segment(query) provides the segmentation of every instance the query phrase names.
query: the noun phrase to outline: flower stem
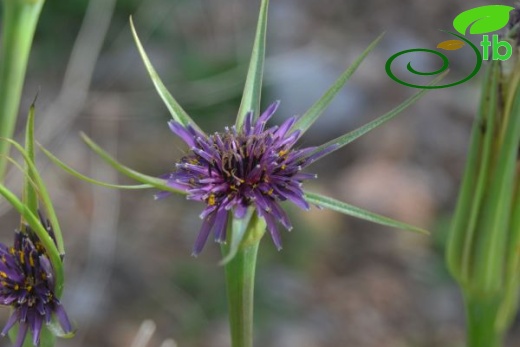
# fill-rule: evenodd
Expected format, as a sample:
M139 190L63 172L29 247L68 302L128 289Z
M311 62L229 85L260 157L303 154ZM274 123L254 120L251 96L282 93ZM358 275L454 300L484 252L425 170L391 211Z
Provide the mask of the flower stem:
M467 335L467 347L502 347L503 333L497 329L496 320L500 301L480 298L474 298L471 296L466 296Z
M240 249L232 260L225 265L228 302L232 347L253 347L253 314L254 292L254 285L256 261L259 244L259 241L249 246Z
M44 1L42 0L3 0L3 39L2 50L0 54L0 137L5 138L12 138L18 113L25 74L30 51L35 30ZM7 162L6 157L8 153L10 145L5 141L0 141L0 181L2 181L5 171Z

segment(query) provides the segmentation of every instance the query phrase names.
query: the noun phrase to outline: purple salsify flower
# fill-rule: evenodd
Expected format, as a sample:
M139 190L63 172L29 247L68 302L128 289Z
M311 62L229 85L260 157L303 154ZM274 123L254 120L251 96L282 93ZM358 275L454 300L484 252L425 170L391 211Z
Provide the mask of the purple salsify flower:
M8 247L0 242L0 304L12 307L13 311L1 333L3 337L16 323L20 324L14 347L21 347L29 331L31 331L33 339L33 345L38 347L43 323L49 324L53 315L55 315L64 333L72 333L72 327L65 311L59 300L54 296L54 272L45 249L36 235L26 224L23 231L15 231L14 247ZM54 234L49 222L40 216L41 223L54 239Z
M267 122L277 109L279 102L274 102L253 124L253 113L249 112L241 129L226 128L224 133L217 133L208 136L200 132L190 125L185 126L175 121L169 121L170 129L190 146L190 152L177 163L175 171L163 177L171 187L187 192L187 199L203 202L207 205L201 215L203 223L193 250L193 255L199 255L212 229L217 242L225 242L229 211L233 211L235 218L243 218L251 205L256 211L264 220L276 247L281 250L281 237L276 225L279 221L286 229L291 230L292 226L287 215L280 205L280 201L289 201L306 210L310 208L304 197L302 186L303 181L316 178L315 174L303 173L301 170L336 146L317 152L315 147L296 149L292 148L301 136L301 131L290 131L297 117L291 117L278 127L265 128ZM157 197L162 197L168 193L160 193Z

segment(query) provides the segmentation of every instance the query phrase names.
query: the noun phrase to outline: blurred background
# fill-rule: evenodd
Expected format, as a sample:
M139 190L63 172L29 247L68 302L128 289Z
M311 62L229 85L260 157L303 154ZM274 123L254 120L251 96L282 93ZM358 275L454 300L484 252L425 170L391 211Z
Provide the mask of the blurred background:
M284 250L278 253L268 237L261 241L256 290L256 346L339 347L456 347L464 345L464 314L460 294L443 263L444 245L463 170L471 125L478 105L481 72L475 79L455 87L432 91L402 115L311 167L320 177L306 187L359 206L433 231L430 237L393 230L324 210L304 212L288 205L295 228L292 233L283 232ZM253 40L259 0L79 0L46 2L42 13L29 65L19 127L21 132L28 107L38 92L36 138L61 159L82 173L108 182L131 183L95 157L78 136L83 130L123 163L139 171L155 176L171 171L186 147L166 126L170 116L152 86L131 37L127 19L131 15L148 54L164 82L183 107L208 131L221 131L236 116ZM198 259L189 256L201 223L198 216L203 206L176 196L154 202L153 191L118 191L94 187L63 172L40 154L40 165L65 231L67 284L63 303L79 328L73 340L61 340L59 346L154 347L229 347L223 268L218 266L220 248L210 242ZM398 0L386 2L378 0L280 0L271 2L262 108L277 99L283 102L273 122L304 113L355 58L382 32L387 33L322 117L302 140L301 146L320 144L359 126L390 110L417 91L391 81L383 68L388 57L401 50L421 47L432 48L449 37L437 29L452 30L453 17L470 7L465 3L446 0ZM456 81L473 69L471 55L464 49L450 54L451 70L448 80ZM3 226L0 241L10 242L18 218L2 200L0 206ZM413 67L434 70L438 62L424 54L396 62L396 71L402 71L409 59L417 63ZM8 184L13 190L21 186L19 172L11 169ZM518 321L509 337L508 346L518 346L520 331ZM8 309L0 310L1 323L6 320ZM471 1L472 8L489 2Z

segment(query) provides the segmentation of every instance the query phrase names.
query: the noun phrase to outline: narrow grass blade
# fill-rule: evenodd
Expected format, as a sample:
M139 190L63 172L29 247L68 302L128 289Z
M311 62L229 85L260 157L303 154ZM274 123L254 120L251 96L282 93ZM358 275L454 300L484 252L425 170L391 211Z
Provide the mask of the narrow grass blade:
M328 155L328 154L341 148L374 129L386 122L394 118L407 108L419 100L428 90L424 89L414 95L387 113L355 130L330 141L318 147L308 155L310 156L323 151ZM438 82L445 76L447 72L434 79L430 85L436 84ZM332 151L324 151L332 146L333 147ZM318 160L321 156L313 158L314 161Z
M300 130L302 134L307 131L329 105L357 69L368 55L377 45L385 34L381 34L378 38L376 38L354 62L343 73L319 100L301 117L297 121L292 128L293 131Z
M147 55L141 43L136 31L132 18L130 16L130 26L135 42L146 68L159 95L171 114L173 119L186 127L189 124L203 134L205 134L178 103L173 97L167 89L154 68Z
M269 0L262 0L253 48L247 76L240 106L235 124L237 129L241 129L247 113L253 110L253 118L255 119L259 116L262 83L265 55L266 37L267 19Z
M144 184L148 184L158 189L165 191L182 194L186 194L186 192L174 188L167 185L164 179L162 179L142 174L121 164L113 158L105 151L94 142L85 134L81 133L81 137L92 150L96 153L106 162L115 169L124 175L137 181Z
M429 234L429 232L421 228L417 227L382 216L334 199L318 194L309 192L305 192L305 199L311 204L317 205L326 208L351 216L386 226L390 227L414 232L424 234Z
M92 178L82 174L69 166L63 162L42 146L40 144L40 150L56 165L68 173L84 181L104 187L108 188L121 189L127 189L131 190L140 189L153 188L153 186L149 184L133 185L125 185L113 184L96 180Z

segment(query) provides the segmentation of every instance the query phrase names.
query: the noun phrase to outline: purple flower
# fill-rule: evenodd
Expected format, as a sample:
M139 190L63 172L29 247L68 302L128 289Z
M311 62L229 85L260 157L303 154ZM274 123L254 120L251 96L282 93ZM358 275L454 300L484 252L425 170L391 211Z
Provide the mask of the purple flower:
M212 229L217 242L225 242L230 210L238 220L244 217L249 206L253 206L259 216L263 217L276 247L281 250L281 237L277 228L277 222L281 223L288 231L293 228L287 215L280 205L280 201L289 201L306 210L310 209L301 186L303 181L316 178L316 174L302 173L303 169L330 149L315 153L315 147L295 149L294 145L300 137L301 131L290 131L297 117L288 118L282 125L265 129L266 124L278 107L279 102L274 102L253 124L253 113L248 113L242 128L237 130L234 126L226 129L224 133L217 133L208 136L200 132L190 125L186 127L175 121L169 121L170 129L179 136L190 146L190 152L176 164L176 170L165 176L168 185L186 192L188 199L203 202L207 205L201 215L203 223L193 250L193 255L199 255Z
M65 334L72 332L71 324L63 307L54 294L54 272L45 249L36 235L27 224L22 231L15 231L14 247L8 247L0 242L0 304L12 307L13 311L1 333L3 337L17 323L19 323L19 329L14 347L21 347L30 329L33 339L33 345L38 346L43 323L50 323L52 316L55 315ZM49 222L40 216L41 223L53 238L54 234Z

